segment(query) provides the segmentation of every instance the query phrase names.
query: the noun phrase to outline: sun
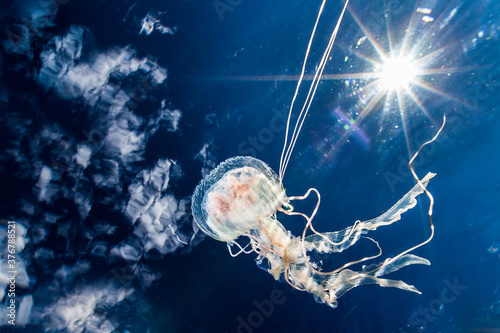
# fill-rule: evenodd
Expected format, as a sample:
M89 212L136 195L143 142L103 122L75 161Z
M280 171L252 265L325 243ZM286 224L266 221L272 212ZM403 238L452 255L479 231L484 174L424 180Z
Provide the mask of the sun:
M399 89L403 89L407 90L410 89L410 84L415 83L415 79L417 75L417 66L409 56L402 56L400 57L392 57L385 60L381 69L380 75L381 87L389 92Z
M412 147L408 128L411 121L415 124L414 118L423 116L438 129L440 125L440 117L431 106L435 98L453 101L460 104L466 104L462 99L446 91L444 82L449 82L449 77L460 72L472 71L470 67L458 67L451 60L456 58L463 50L459 48L461 36L457 36L458 40L451 38L447 31L453 31L454 18L457 12L456 7L450 6L443 11L434 13L432 8L417 8L403 26L400 19L398 29L391 31L391 15L385 15L385 22L370 30L350 7L349 12L360 31L358 39L341 45L345 58L346 70L341 74L323 74L322 81L335 80L345 81L350 90L346 90L341 100L337 101L335 107L342 109L342 104L348 105L343 112L348 113L354 119L332 149L337 150L359 129L363 127L364 120L376 119L378 129L374 135L393 135L400 130L404 131L409 156L413 155L416 147ZM391 138L382 138L382 142Z

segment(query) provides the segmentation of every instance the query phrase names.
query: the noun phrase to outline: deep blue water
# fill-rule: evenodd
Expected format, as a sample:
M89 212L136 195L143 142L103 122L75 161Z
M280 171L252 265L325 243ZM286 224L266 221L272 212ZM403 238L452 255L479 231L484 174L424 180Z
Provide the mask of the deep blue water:
M17 326L10 325L5 314L0 319L3 332L500 332L500 197L499 34L500 4L494 1L351 1L284 179L287 195L300 195L313 186L322 193L322 204L313 224L319 231L338 231L360 220L372 219L394 205L415 183L406 164L421 144L434 136L445 113L448 120L439 139L424 148L414 168L421 178L428 172L437 172L428 187L434 197L435 239L413 253L431 260L432 266L411 265L387 276L415 286L422 294L370 285L357 287L340 298L336 310L315 302L312 296L277 281L255 264L255 254L230 257L225 244L203 236L193 223L190 209L191 195L203 176L226 158L252 154L277 171L285 133L283 128L320 2L194 1L33 1L11 1L1 5L0 104L2 257L0 287L6 290L7 221L16 221L18 239L16 297L2 295L2 308L15 298ZM423 241L429 236L428 199L422 194L416 207L403 215L401 222L376 230L368 235L379 241L387 258ZM384 56L397 55L406 39L406 51L419 66L416 80L398 94L377 93L383 90L371 73L379 71ZM328 0L305 70L313 74L344 3ZM373 253L373 247L360 242L359 247L335 257L340 264ZM278 216L295 235L302 233L303 220ZM158 20L150 35L139 32L148 13ZM297 209L310 212L313 200L297 204Z

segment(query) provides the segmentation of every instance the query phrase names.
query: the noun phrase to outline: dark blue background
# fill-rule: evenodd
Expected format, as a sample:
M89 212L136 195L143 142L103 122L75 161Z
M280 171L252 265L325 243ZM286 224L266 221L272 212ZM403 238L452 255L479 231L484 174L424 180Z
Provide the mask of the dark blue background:
M411 14L427 4L418 2L379 1L352 1L350 7L367 29L363 32L347 12L325 74L349 74L373 71L373 66L355 53L381 60L367 40L356 50L356 42L368 32L388 53L387 25L396 45L409 32L410 44L422 38L424 44L416 58L435 52L430 68L445 69L442 74L422 75L424 81L447 95L443 95L415 85L415 93L428 115L405 95L403 112L408 130L405 134L397 101L391 100L393 107L384 111L384 101L380 102L360 125L371 141L364 145L352 135L329 155L344 132L331 113L336 106L354 116L366 106L361 87L371 80L323 80L283 181L289 195L299 195L314 186L322 193L322 204L314 224L318 230L333 231L382 214L413 186L414 180L407 175L391 186L387 175L401 175L402 161L408 161L421 142L433 137L445 113L449 120L438 140L423 155L416 172L421 176L430 171L438 173L428 186L436 201L433 218L436 228L434 240L414 253L429 259L433 266L409 266L389 276L416 286L423 295L373 286L357 287L342 297L336 310L314 302L312 296L276 281L254 263L254 255L230 257L224 244L208 238L188 251L180 250L148 263L153 270L162 274L149 288L137 289L140 295L122 315L124 329L142 332L190 332L238 332L238 325L257 312L254 302L268 301L273 290L282 291L284 299L259 326L242 332L500 332L500 252L490 253L487 248L500 242L500 162L498 38L499 4L486 1L438 1L432 8L433 24L410 23ZM184 173L172 189L178 199L190 195L201 178L202 163L194 157L207 142L216 163L241 154L240 144L265 129L276 112L286 114L297 81L283 79L288 75L298 75L319 3L305 2L240 0L219 17L212 1L142 1L127 15L133 1L114 2L73 0L59 8L54 26L46 29L33 46L34 60L2 51L2 88L11 97L1 107L36 121L41 118L57 122L70 133L78 114L66 112L80 101L64 101L51 91L44 93L30 75L40 67L39 52L52 36L65 34L70 25L84 25L88 31L84 46L95 51L131 45L138 58L151 57L168 70L167 84L153 93L157 99L166 98L171 107L182 111L179 132L158 132L148 140L140 167L151 167L159 157L176 160ZM380 241L385 255L394 255L426 239L430 232L427 215L428 201L423 195L416 208L404 215L401 222L375 231L371 236ZM3 161L2 218L17 219L20 199L30 195L35 181L22 177L14 162ZM342 2L329 1L306 69L312 73L339 14ZM160 16L163 25L177 28L175 35L139 35L140 20L149 10L167 12ZM277 170L285 132L278 132L255 156ZM436 315L425 316L425 310L439 303L451 282L467 287ZM39 104L38 115L31 116L23 94L34 94ZM84 281L98 280L105 264L94 262ZM285 226L298 234L304 221L297 219L283 219ZM372 248L361 246L361 250L339 257L349 261ZM141 318L141 327L127 326L127 317ZM145 116L151 112L144 102L134 112ZM35 323L25 330L40 330L44 324ZM310 211L313 202L298 205L304 211ZM42 275L32 289L44 288ZM10 148L5 133L2 149ZM457 14L446 21L454 7ZM105 216L94 207L94 215Z

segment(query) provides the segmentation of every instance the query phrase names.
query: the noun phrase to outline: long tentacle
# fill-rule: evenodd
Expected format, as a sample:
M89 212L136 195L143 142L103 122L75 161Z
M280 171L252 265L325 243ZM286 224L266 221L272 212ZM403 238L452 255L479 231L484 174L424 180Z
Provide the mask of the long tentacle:
M426 244L431 241L434 236L435 230L432 218L434 199L431 193L427 189L417 175L412 165L414 161L423 147L433 142L437 139L444 127L446 122L446 115L443 115L443 122L441 126L435 135L432 139L422 144L417 151L410 160L408 164L412 174L418 185L420 185L430 200L428 213L431 231L430 236L424 241L419 244L414 246L399 254L393 258L387 259L387 263L388 262L394 261L406 254Z
M308 45L303 63L302 69L292 101L289 112L286 128L284 145L280 160L279 180L282 182L286 169L299 134L306 118L315 95L317 88L322 76L329 55L331 51L340 27L340 24L346 11L349 0L346 0L342 11L334 29L331 34L329 42L321 59L310 86L307 96L297 120L289 144L288 141L288 136L292 112L305 72L305 68L318 23L323 11L326 0L323 0L322 4L318 13L317 17Z

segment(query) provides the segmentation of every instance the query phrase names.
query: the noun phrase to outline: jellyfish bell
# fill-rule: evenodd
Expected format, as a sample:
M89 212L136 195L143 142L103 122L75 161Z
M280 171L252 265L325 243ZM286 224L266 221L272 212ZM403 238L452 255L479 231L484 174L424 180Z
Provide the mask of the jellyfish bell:
M202 231L213 238L222 241L230 242L253 229L259 228L259 217L269 216L276 212L279 207L285 204L286 197L285 192L275 172L263 162L255 158L239 156L226 160L211 172L197 187L194 192L192 208L195 221Z
M308 44L300 77L290 107L278 175L264 162L255 158L242 156L231 158L223 162L206 176L196 188L192 200L192 212L194 221L205 234L219 241L227 242L229 251L233 257L243 253L257 253L256 262L276 279L285 281L295 289L313 294L315 300L333 307L337 307L337 299L351 289L364 284L377 284L383 287L393 287L413 292L420 293L415 287L398 280L392 280L381 277L409 265L417 264L430 265L428 260L409 253L433 239L434 229L432 219L433 197L426 188L430 180L436 174L430 173L420 180L411 165L422 148L436 139L443 128L446 118L435 136L420 147L410 160L408 165L417 184L395 204L380 216L366 221L357 220L350 226L340 231L320 232L315 229L312 222L320 205L321 197L318 190L311 188L302 196L287 196L283 186L283 179L297 139L307 115L342 19L349 1L345 1L344 6L310 86L307 96L292 131L290 124L295 103L302 82L311 44L326 0L323 0ZM355 271L350 267L382 256L382 249L377 241L367 236L368 232L390 225L400 220L403 213L416 206L418 195L426 193L430 201L428 214L432 232L428 239L380 262L362 266ZM314 252L322 256L330 256L342 252L357 243L363 237L374 244L375 251L370 255L347 263L330 271L323 271L321 263L314 260ZM277 218L277 212L305 219L302 235L293 235ZM307 199L313 193L317 199L315 207L309 215L294 210L293 201ZM244 247L237 242L241 239L248 239L248 244ZM236 254L232 252L233 245L240 249Z

